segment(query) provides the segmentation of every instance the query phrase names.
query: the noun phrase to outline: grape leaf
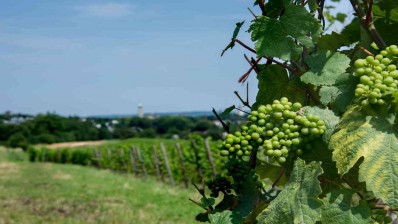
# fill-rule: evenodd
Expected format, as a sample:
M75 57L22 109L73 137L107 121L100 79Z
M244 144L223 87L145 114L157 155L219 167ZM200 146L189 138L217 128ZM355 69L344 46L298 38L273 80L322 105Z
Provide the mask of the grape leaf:
M259 81L258 88L259 90L256 99L256 104L271 104L275 99L279 99L282 97L287 97L290 101L295 102L299 102L303 103L305 99L305 87L298 77L290 79L286 70L282 67L278 65L272 64L274 65L269 65L257 75Z
M233 35L231 39L231 42L227 45L223 51L222 50L221 56L223 56L225 52L229 49L232 49L235 45L235 40L237 37L243 24L244 24L244 21L236 23L236 27L233 33Z
M272 184L276 178L277 180L281 168L280 166L276 166L265 161L257 161L256 168L256 173L259 175L263 182L267 183L268 185L272 185ZM278 181L277 186L282 186L287 182L287 178L286 175L282 175L281 179Z
M349 171L357 162L359 159L364 158L359 168L359 182L365 181L367 190L373 192L375 196L381 199L392 208L398 208L398 143L396 126L394 128L394 120L395 116L385 116L379 115L369 116L360 111L358 106L353 106L346 111L342 118L337 130L332 136L330 141L329 148L333 150L333 159L336 163L339 172L342 176Z
M284 189L279 194L259 216L259 224L270 224L293 223L314 223L320 219L320 210L323 204L318 198L321 192L319 181L317 180L318 176L322 174L320 163L311 163L306 165L304 160L297 159L294 165L294 167L289 180Z
M221 114L221 116L225 116L229 114L235 109L235 105L233 105L229 107L224 110Z
M333 152L328 149L328 144L319 139L315 139L310 142L311 146L311 148L309 149L305 149L304 153L299 157L309 163L314 161L317 162L322 161L321 166L324 173L321 175L325 177L329 180L338 182L341 180L336 167L336 163L332 160L332 153ZM328 184L323 186L323 188L330 187L335 187ZM324 189L323 193L326 193Z
M339 117L334 114L334 112L328 109L322 109L318 107L304 107L304 114L306 115L311 114L319 116L325 123L326 128L325 132L322 136L322 140L326 143L328 143L335 129L339 122Z
M310 68L310 70L305 73L301 76L301 80L305 83L311 84L316 86L323 85L333 85L336 81L338 77L346 71L350 64L350 59L345 55L338 52L320 51L313 55L310 55L305 58L305 62L307 63Z
M215 224L232 224L232 212L228 210L226 210L222 212L217 212L209 215L209 217L210 223Z
M252 40L256 42L255 47L259 56L277 57L286 60L298 59L303 46L310 48L314 45L313 41L318 37L321 31L320 23L303 7L298 5L289 5L285 7L284 14L277 19L264 16L258 17L252 24L249 29L251 33ZM295 39L299 43L295 44Z
M201 197L201 204L200 202L201 207L206 208L207 208L215 204L215 199L210 197L211 198L207 198L203 197L202 199Z
M330 34L323 35L319 38L318 43L318 45L317 45L320 50L328 50L335 51L341 47L344 46L349 46L350 44L349 38L346 36L345 35L334 32L333 32Z
M358 82L357 78L350 74L344 73L337 78L336 83L332 86L322 86L319 92L320 98L321 103L326 106L331 103L332 108L336 108L338 112L339 111L345 111L346 108L351 102L355 96L354 91Z
M325 196L327 197L323 199L325 205L322 209L321 214L321 222L331 224L338 224L342 223L347 224L356 224L373 223L370 218L371 212L368 206L364 205L359 205L352 207L351 200L355 192L351 190L345 189L343 190L335 190Z

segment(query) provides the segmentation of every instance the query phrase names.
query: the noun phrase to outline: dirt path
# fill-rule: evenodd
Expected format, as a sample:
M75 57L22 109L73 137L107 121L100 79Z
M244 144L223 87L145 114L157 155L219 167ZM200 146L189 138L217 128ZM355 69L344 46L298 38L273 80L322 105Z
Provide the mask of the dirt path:
M102 141L103 140L99 141L88 141L74 142L70 142L58 143L46 145L46 147L53 149L64 148L80 147L83 146L90 146L101 145L105 143L107 141Z

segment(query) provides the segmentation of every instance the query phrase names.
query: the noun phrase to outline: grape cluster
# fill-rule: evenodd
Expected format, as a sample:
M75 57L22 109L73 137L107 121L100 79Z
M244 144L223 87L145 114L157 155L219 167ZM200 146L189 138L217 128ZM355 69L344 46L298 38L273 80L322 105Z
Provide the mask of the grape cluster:
M249 155L253 149L257 150L261 147L265 149L265 154L272 160L274 160L281 164L285 163L289 155L301 155L303 152L301 146L305 145L310 148L308 141L320 136L326 131L325 123L317 116L309 114L305 116L301 114L300 110L302 106L300 103L290 103L287 98L284 97L279 100L274 100L273 104L263 105L259 106L257 110L253 110L248 117L249 121L246 125L241 126L241 131L233 134L228 134L226 139L220 147L222 156L226 156L230 159L242 158Z
M219 196L219 192L227 193L231 193L232 184L231 183L227 178L220 175L217 175L215 179L207 181L206 184L210 190L211 192L210 196L215 198Z
M256 174L254 169L253 169L247 164L240 161L236 159L232 159L234 160L229 160L225 165L226 170L227 168L227 175L232 177L234 181L234 183L232 187L236 190L234 191L239 191L245 183L249 178L258 186L256 187L262 187L262 183L259 179L258 175Z
M397 90L398 82L398 71L396 66L398 55L398 47L395 45L391 45L374 57L373 56L369 56L364 59L359 59L354 62L356 68L355 75L360 77L360 82L357 86L355 90L355 96L357 97L357 101L363 106L367 106L370 104L374 104L383 105L387 102L383 99L388 92L392 91Z

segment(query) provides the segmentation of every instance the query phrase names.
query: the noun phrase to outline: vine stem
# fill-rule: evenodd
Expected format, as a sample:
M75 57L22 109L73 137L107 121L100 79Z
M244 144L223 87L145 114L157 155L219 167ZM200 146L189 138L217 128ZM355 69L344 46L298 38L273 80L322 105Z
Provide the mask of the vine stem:
M247 114L250 115L250 113L246 111L240 109L238 108L234 108L237 110Z
M371 15L371 9L372 9L371 5L369 5L368 10L369 18L365 13L361 7L359 1L357 0L350 0L350 2L354 9L361 22L361 24L369 33L372 38L380 49L384 49L387 47L384 41L378 32L376 28L373 23L373 19L370 19ZM367 24L367 17L369 21Z
M262 56L262 57L267 59L268 60L272 61L272 62L281 66L285 68L286 69L287 69L293 73L295 73L295 71L291 68L285 64L275 60L273 58L265 56ZM239 44L243 47L255 54L257 54L256 50L255 50L252 48L248 46L244 43L238 39L235 39L234 41Z
M283 175L284 171L285 171L283 167L279 170L279 172L277 178L275 180L272 185L272 187L273 189L280 180Z
M265 5L264 0L259 0L259 6L261 10L263 15L265 15L265 11L266 13L265 9Z
M247 103L249 102L245 102L241 97L237 91L234 91L234 93L239 99L242 103L243 105L249 107L251 110L251 106Z
M227 133L230 133L230 129L228 125L223 121L214 108L212 110L213 113L216 117L221 123L224 129Z

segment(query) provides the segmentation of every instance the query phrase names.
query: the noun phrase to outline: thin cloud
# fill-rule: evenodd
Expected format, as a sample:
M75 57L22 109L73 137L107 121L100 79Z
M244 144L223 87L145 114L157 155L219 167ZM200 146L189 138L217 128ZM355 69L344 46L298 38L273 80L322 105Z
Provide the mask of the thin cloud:
M85 46L82 42L78 40L60 37L43 36L33 35L28 35L6 34L0 33L0 46L9 46L16 47L20 50L27 50L54 51L68 51L79 50L85 47Z
M77 7L77 9L81 14L89 16L100 17L122 17L127 16L133 14L134 8L134 6L130 4L114 3L108 2L110 3L104 3L90 4Z

